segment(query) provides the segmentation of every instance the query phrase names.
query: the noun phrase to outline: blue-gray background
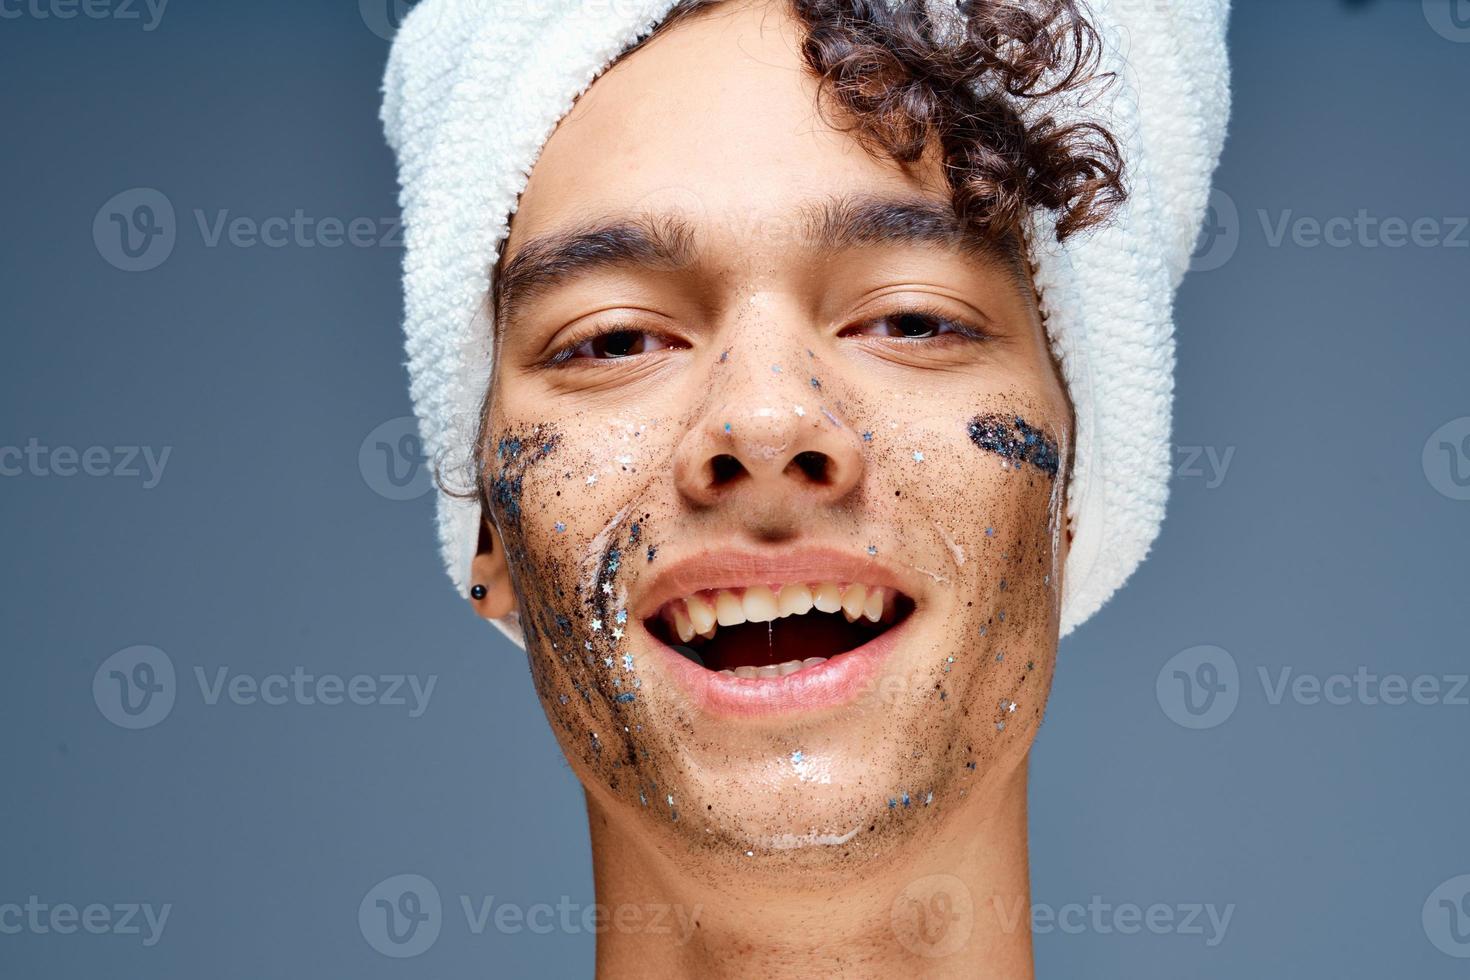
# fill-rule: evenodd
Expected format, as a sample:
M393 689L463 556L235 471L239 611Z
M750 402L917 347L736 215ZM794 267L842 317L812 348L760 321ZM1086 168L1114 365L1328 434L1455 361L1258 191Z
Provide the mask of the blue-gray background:
M0 6L4 202L0 447L33 448L0 479L4 574L0 597L0 902L172 904L163 936L0 933L0 976L40 977L588 976L594 937L580 929L471 931L459 901L586 906L593 898L581 796L541 716L522 659L451 593L432 544L431 499L403 456L391 474L378 444L406 451L397 246L377 241L396 210L394 172L376 117L389 4L173 1L156 20L141 3L69 7L61 0L8 0ZM1045 977L1458 977L1469 971L1470 905L1459 907L1470 868L1467 691L1448 698L1468 664L1465 557L1470 540L1470 316L1467 312L1470 4L1240 0L1230 30L1236 104L1210 226L1180 297L1176 475L1169 517L1153 554L1126 591L1068 641L1033 761L1032 840L1038 970ZM419 718L407 706L208 703L195 678L240 674L437 675L437 686ZM408 872L432 880L445 903L440 938L416 960L381 956L358 926L358 905L380 880ZM150 728L123 729L104 660L134 644L159 648L177 672L173 710ZM1071 903L1230 910L1229 929L1119 931L1110 911L1047 929L1045 916ZM172 251L155 268L132 272L111 214L149 226L137 188L156 189L174 210ZM1388 705L1373 680L1333 685L1361 668L1439 693ZM301 211L284 247L249 241L250 228ZM1275 694L1285 669L1346 696L1313 704L1310 687ZM330 219L354 220L372 244L329 247ZM171 452L156 482L118 446ZM1299 219L1339 221L1330 245ZM243 217L239 232L208 243L217 223ZM95 476L68 473L90 446Z

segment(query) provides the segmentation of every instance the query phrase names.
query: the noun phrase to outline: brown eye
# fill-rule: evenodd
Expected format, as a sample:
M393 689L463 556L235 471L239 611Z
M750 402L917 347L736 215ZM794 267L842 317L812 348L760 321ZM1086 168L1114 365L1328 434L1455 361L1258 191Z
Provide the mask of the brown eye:
M926 339L948 334L969 335L974 332L958 321L943 316L921 311L900 311L866 321L843 332L844 336L858 335L888 337L907 339Z
M890 324L891 335L914 339L936 336L943 330L944 321L924 314L914 313L903 313L890 317L884 318L886 323Z
M670 346L660 338L644 331L632 330L615 330L592 337L568 350L566 358L603 359L618 359L665 349Z

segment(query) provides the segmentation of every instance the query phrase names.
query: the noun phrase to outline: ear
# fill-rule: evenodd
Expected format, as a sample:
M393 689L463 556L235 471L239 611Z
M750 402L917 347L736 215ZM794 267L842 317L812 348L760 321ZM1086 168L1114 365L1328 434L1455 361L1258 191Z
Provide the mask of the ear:
M510 614L515 609L515 597L504 549L496 531L489 521L482 518L477 553L471 565L471 593L469 600L476 613L487 620L499 619ZM484 596L477 599L474 594L478 587L484 587Z

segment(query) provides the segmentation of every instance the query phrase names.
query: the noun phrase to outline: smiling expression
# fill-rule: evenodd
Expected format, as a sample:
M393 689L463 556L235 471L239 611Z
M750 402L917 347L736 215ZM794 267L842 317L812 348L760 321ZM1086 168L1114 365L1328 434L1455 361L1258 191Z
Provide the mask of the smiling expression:
M536 689L571 766L608 818L675 855L698 855L707 867L851 866L925 839L1023 761L1044 707L1056 651L1070 414L1022 261L957 231L937 164L904 169L870 154L814 111L815 84L801 69L798 28L779 7L738 6L695 17L616 64L584 94L544 147L516 213L499 271L499 340L481 453L484 493L515 591Z

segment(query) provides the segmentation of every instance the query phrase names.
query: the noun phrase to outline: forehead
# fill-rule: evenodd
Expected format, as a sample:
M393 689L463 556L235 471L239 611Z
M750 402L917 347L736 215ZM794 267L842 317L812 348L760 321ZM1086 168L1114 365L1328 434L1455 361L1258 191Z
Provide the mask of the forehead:
M814 199L839 194L926 196L945 202L949 197L937 159L905 169L885 157L868 153L853 136L834 126L844 121L818 111L816 81L805 68L800 52L801 29L781 2L724 4L679 23L609 69L585 92L546 143L523 192L503 254L510 255L527 239L583 223L591 215L636 211L678 211L699 228L707 246L747 247L755 230L761 239L780 241L793 233L794 216Z

